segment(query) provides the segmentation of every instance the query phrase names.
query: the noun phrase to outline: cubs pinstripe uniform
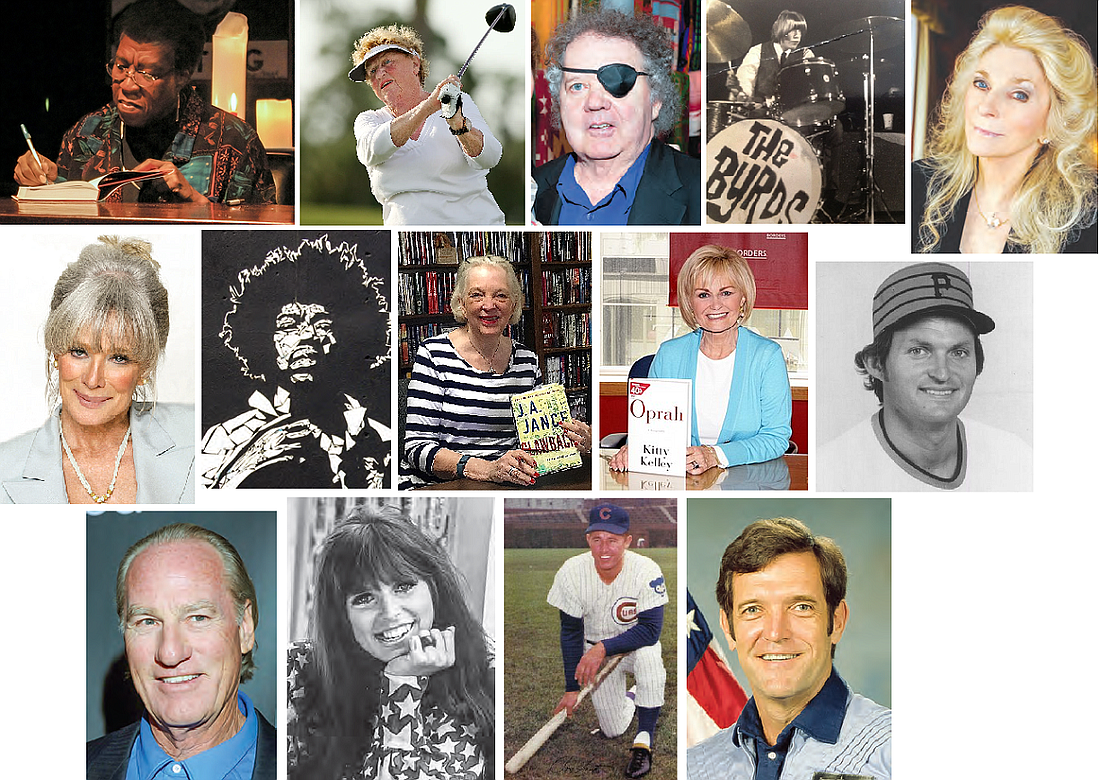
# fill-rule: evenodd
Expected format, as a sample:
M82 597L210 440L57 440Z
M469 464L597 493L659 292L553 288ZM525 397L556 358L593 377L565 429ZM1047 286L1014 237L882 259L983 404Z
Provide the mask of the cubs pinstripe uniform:
M557 573L547 598L549 604L571 617L583 620L586 648L620 635L634 627L639 613L664 606L669 600L660 566L649 558L628 550L624 553L622 569L610 584L603 582L596 568L593 556L589 551L573 557L564 563ZM659 707L663 704L666 673L662 660L660 642L655 642L627 653L615 671L610 674L591 696L603 732L610 737L624 732L631 722L635 707ZM634 703L626 695L626 672L633 674L637 689Z

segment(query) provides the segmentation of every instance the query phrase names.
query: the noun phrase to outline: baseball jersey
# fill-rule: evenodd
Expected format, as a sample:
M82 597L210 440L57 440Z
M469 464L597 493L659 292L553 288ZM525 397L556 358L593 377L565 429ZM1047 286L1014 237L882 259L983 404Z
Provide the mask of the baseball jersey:
M573 617L584 619L585 636L588 641L597 642L616 636L636 625L637 613L668 604L668 597L664 578L660 568L654 561L642 555L627 550L624 555L623 568L611 584L604 583L596 570L594 558L589 551L568 559L557 572L547 598L549 604Z
M935 491L945 489L923 479L880 442L875 430L877 414L819 448L816 489L823 491ZM966 450L965 469L958 484L951 489L962 491L1028 491L1032 489L1032 448L1017 436L978 422L964 421L960 418Z

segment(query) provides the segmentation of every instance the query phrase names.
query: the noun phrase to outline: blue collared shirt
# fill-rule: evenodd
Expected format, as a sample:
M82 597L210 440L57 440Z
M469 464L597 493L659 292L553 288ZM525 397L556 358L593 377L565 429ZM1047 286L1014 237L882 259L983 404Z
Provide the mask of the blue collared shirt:
M634 201L650 148L650 142L607 196L593 206L587 195L577 182L575 176L576 157L571 154L565 164L556 186L561 202L557 225L626 225Z
M238 707L246 717L244 725L232 738L182 761L177 761L168 755L155 740L150 725L144 716L140 721L139 732L131 751L125 780L251 780L256 759L256 747L258 732L258 719L251 700L243 693L238 691Z
M754 780L778 780L795 730L801 730L817 741L834 744L838 741L846 710L848 693L846 685L839 676L834 667L824 686L791 723L786 726L780 734L774 746L768 744L754 699L750 699L738 719L734 733L734 740L738 741L741 735L753 738L756 750L756 770Z

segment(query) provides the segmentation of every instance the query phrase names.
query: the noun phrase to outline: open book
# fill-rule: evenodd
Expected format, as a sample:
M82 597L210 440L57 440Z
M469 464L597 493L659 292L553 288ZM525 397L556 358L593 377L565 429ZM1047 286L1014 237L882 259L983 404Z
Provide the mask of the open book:
M20 186L14 198L18 201L31 200L68 201L90 201L103 200L120 187L132 182L140 182L163 177L164 170L140 171L127 170L109 173L89 181L78 180L34 186Z

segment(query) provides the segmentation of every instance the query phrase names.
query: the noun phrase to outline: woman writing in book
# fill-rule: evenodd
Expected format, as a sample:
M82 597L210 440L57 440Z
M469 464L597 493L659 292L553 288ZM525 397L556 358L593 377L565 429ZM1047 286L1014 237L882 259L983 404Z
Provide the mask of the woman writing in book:
M1026 7L1011 6L989 11L969 46L958 59L929 141L928 156L913 166L913 250L920 252L1008 253L1095 253L1097 249L1097 101L1096 68L1086 43L1056 20Z
M787 450L791 432L791 391L781 346L743 326L752 313L756 295L755 278L746 260L735 250L709 244L694 251L685 262L676 281L680 314L692 332L661 344L650 366L650 377L691 379L693 391L691 445L687 447L687 474L700 474L716 466L722 468L766 461L782 456ZM628 450L625 445L610 459L610 469L624 472L629 465Z
M352 57L355 66L348 75L354 81L367 82L385 107L360 113L354 123L357 156L369 174L372 192L383 208L383 222L387 225L463 224L470 225L504 225L504 215L487 187L487 172L501 160L503 150L469 95L459 93L460 83L453 74L429 90L425 85L429 70L420 36L409 27L394 25L370 30L357 41Z
M106 237L84 249L56 281L44 330L47 368L47 395L52 412L42 427L0 445L0 503L97 503L130 504L194 502L194 409L190 405L155 403L154 383L158 364L163 357L169 330L168 294L159 278L159 266L151 255L151 245L141 240Z
M508 326L519 322L525 298L511 262L500 256L468 257L459 268L450 307L461 327L423 341L418 348L408 389L404 444L400 468L400 488L407 489L430 483L463 478L480 481L522 485L533 485L538 474L534 457L518 448L518 437L511 409L511 397L543 384L536 354L504 333ZM591 448L591 428L579 419L561 422L564 434L583 453Z
M309 641L293 644L288 657L288 778L343 780L404 777L413 780L475 780L491 775L495 752L492 656L483 629L465 601L459 572L441 547L395 510L373 511L360 506L325 539L316 558Z

